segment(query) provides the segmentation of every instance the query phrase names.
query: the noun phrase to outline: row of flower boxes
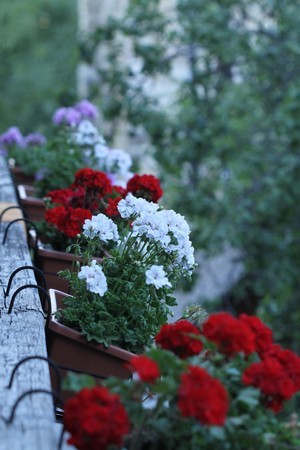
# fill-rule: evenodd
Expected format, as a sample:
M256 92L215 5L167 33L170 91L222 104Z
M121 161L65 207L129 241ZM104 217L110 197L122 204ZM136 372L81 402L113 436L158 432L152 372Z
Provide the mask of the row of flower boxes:
M79 332L60 323L55 317L57 310L64 307L62 299L68 297L69 285L66 279L59 277L58 272L67 269L71 270L74 259L74 255L45 248L38 238L35 264L43 273L49 289L51 304L51 317L46 332L48 356L58 365L61 378L65 378L68 371L87 374L92 376L99 381L112 375L122 378L128 378L130 373L126 365L132 357L132 353L115 346L105 347L99 344L88 342ZM45 206L42 199L35 197L35 188L29 185L16 185L20 204L31 222L38 221L44 219ZM57 382L54 372L50 373L54 390ZM64 400L72 396L72 392L63 391L62 396ZM33 240L38 237L31 234Z

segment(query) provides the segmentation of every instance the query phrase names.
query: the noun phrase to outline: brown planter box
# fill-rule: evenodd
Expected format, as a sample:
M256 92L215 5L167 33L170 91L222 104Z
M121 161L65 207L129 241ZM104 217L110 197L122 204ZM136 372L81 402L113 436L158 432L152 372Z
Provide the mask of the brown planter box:
M134 354L115 346L110 346L106 349L103 345L89 342L77 331L59 323L55 318L52 318L46 331L48 355L59 367L62 380L66 375L67 371L73 371L80 373L88 374L94 377L97 382L110 376L116 376L125 379L130 377L131 373L127 367L127 364ZM69 295L53 289L49 289L49 293L51 301L52 314L55 314L57 307L63 307L61 300ZM65 400L71 393L62 392L62 396ZM56 382L53 375L53 389Z
M68 269L72 271L76 270L76 262L82 262L82 258L71 253L53 250L43 246L42 242L38 240L37 249L34 260L36 266L43 271L45 279L46 280L48 289L56 289L66 293L70 293L69 283L66 279L59 277L58 273L59 271ZM30 234L31 238L31 246L33 249L36 238L35 234L31 232ZM102 259L98 257L94 258L101 264Z
M21 184L25 184L29 185L33 183L35 180L34 176L29 174L26 174L21 167L17 166L11 167L13 166L9 166L9 170L11 174L15 185Z
M38 268L43 271L47 284L48 289L56 289L68 293L69 291L69 283L66 279L59 277L58 272L67 269L72 270L74 266L73 263L74 259L80 262L80 258L76 257L70 253L62 252L44 248L39 241L37 252L36 259L35 263Z
M21 184L17 186L17 191L21 207L25 210L28 216L29 220L34 221L40 221L44 219L45 211L45 206L44 201L40 198L35 197L35 188L31 186Z

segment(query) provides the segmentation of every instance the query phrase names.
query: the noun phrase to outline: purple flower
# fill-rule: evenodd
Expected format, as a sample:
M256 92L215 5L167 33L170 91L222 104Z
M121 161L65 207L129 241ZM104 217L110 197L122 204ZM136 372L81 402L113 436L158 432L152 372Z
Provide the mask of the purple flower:
M81 115L79 111L72 107L62 107L58 109L54 112L53 119L52 119L54 124L57 125L64 124L68 125L72 127L76 126L80 123L81 119Z
M97 119L98 115L98 110L96 106L87 100L83 100L81 101L75 105L75 109L80 113L83 119L85 118L88 119L92 120Z
M44 135L43 135L40 133L32 133L28 135L24 138L24 139L27 146L39 146L44 145L47 141L47 140Z
M21 147L25 148L26 145L22 134L19 129L20 128L14 127L10 127L7 131L0 135L0 141L3 145L8 146L17 145Z
M47 176L50 172L48 168L46 167L41 167L34 175L35 180L39 181L45 178L45 176Z

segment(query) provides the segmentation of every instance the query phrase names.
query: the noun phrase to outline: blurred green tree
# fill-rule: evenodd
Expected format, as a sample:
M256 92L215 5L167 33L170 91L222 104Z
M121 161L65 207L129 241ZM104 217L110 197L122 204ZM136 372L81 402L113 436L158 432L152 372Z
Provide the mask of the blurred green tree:
M59 106L73 101L76 90L76 67L78 54L76 47L77 19L76 2L72 0L1 0L0 17L0 84L1 88L0 107L0 116L1 132L5 131L9 126L18 125L24 133L40 130L49 122L54 110Z
M82 37L80 46L81 58L96 69L100 80L90 92L98 101L105 117L112 122L112 133L116 132L120 121L125 119L131 124L133 133L143 127L149 139L149 148L160 164L165 188L173 207L188 218L193 228L193 241L198 248L204 249L210 254L222 250L227 244L238 250L244 269L243 277L220 301L222 307L237 313L244 311L251 313L259 311L272 325L278 340L300 351L300 244L300 214L298 208L300 201L300 46L300 27L299 2L292 0L210 0L177 0L172 2L173 8L164 9L161 0L131 0L123 20L111 19L88 36ZM151 92L156 80L165 75L171 83L179 63L185 68L170 103L165 109ZM106 61L97 59L99 47L105 49ZM128 47L132 52L135 59L125 57Z

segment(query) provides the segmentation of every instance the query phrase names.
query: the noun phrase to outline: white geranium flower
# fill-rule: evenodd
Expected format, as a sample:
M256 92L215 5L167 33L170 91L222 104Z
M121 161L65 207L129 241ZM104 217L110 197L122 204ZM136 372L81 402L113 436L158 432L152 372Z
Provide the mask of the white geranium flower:
M132 231L141 236L142 235L153 241L158 242L164 247L170 243L170 236L168 236L168 229L167 225L160 217L159 212L142 212L132 224Z
M102 144L97 144L94 148L94 155L99 161L98 160L99 165L99 169L104 171L105 167L105 166L104 162L107 156L109 152L109 148L106 145ZM104 161L102 161L103 159Z
M129 180L133 175L130 171L132 164L132 159L130 154L120 149L111 149L103 145L97 145L94 149L94 156L97 158L98 162L97 162L99 169L107 173L122 176L127 176Z
M188 237L190 233L190 229L188 224L183 216L179 214L172 210L163 210L159 213L163 218L163 220L167 223L169 230L169 231L173 236L179 240L184 239Z
M121 217L126 219L135 217L139 215L144 212L152 213L157 211L159 207L157 203L149 202L142 198L137 198L130 193L128 193L125 199L120 200L117 207Z
M163 286L172 287L171 283L169 281L166 276L166 274L163 268L163 266L156 265L152 265L146 272L146 284L150 285L154 285L156 289L162 288Z
M137 202L139 209L139 214L146 213L155 213L158 211L159 207L158 203L150 202L142 198L137 198L138 202Z
M136 215L138 213L136 212L137 206L137 198L135 197L130 193L125 197L127 198L120 200L117 207L121 217L127 219Z
M116 224L109 218L101 213L96 216L92 216L92 219L86 219L83 226L83 234L87 237L91 239L98 235L100 241L106 243L111 240L115 241L117 242L119 238L118 229Z
M194 248L193 247L190 240L185 240L187 241L181 241L178 246L174 246L173 250L176 251L177 255L175 263L180 267L185 270L189 271L193 269L195 266Z
M84 120L80 122L75 132L72 133L71 137L72 141L78 145L83 146L93 146L99 144L105 145L105 141L102 135L98 131L96 127L88 120Z
M103 297L108 288L106 278L103 272L101 267L98 265L96 260L92 260L91 264L88 266L82 266L80 271L78 274L78 278L82 280L86 280L87 288L88 291L98 294Z
M124 150L118 149L112 149L107 153L105 165L106 167L106 171L109 173L127 173L132 165L132 159L128 152L127 154Z

